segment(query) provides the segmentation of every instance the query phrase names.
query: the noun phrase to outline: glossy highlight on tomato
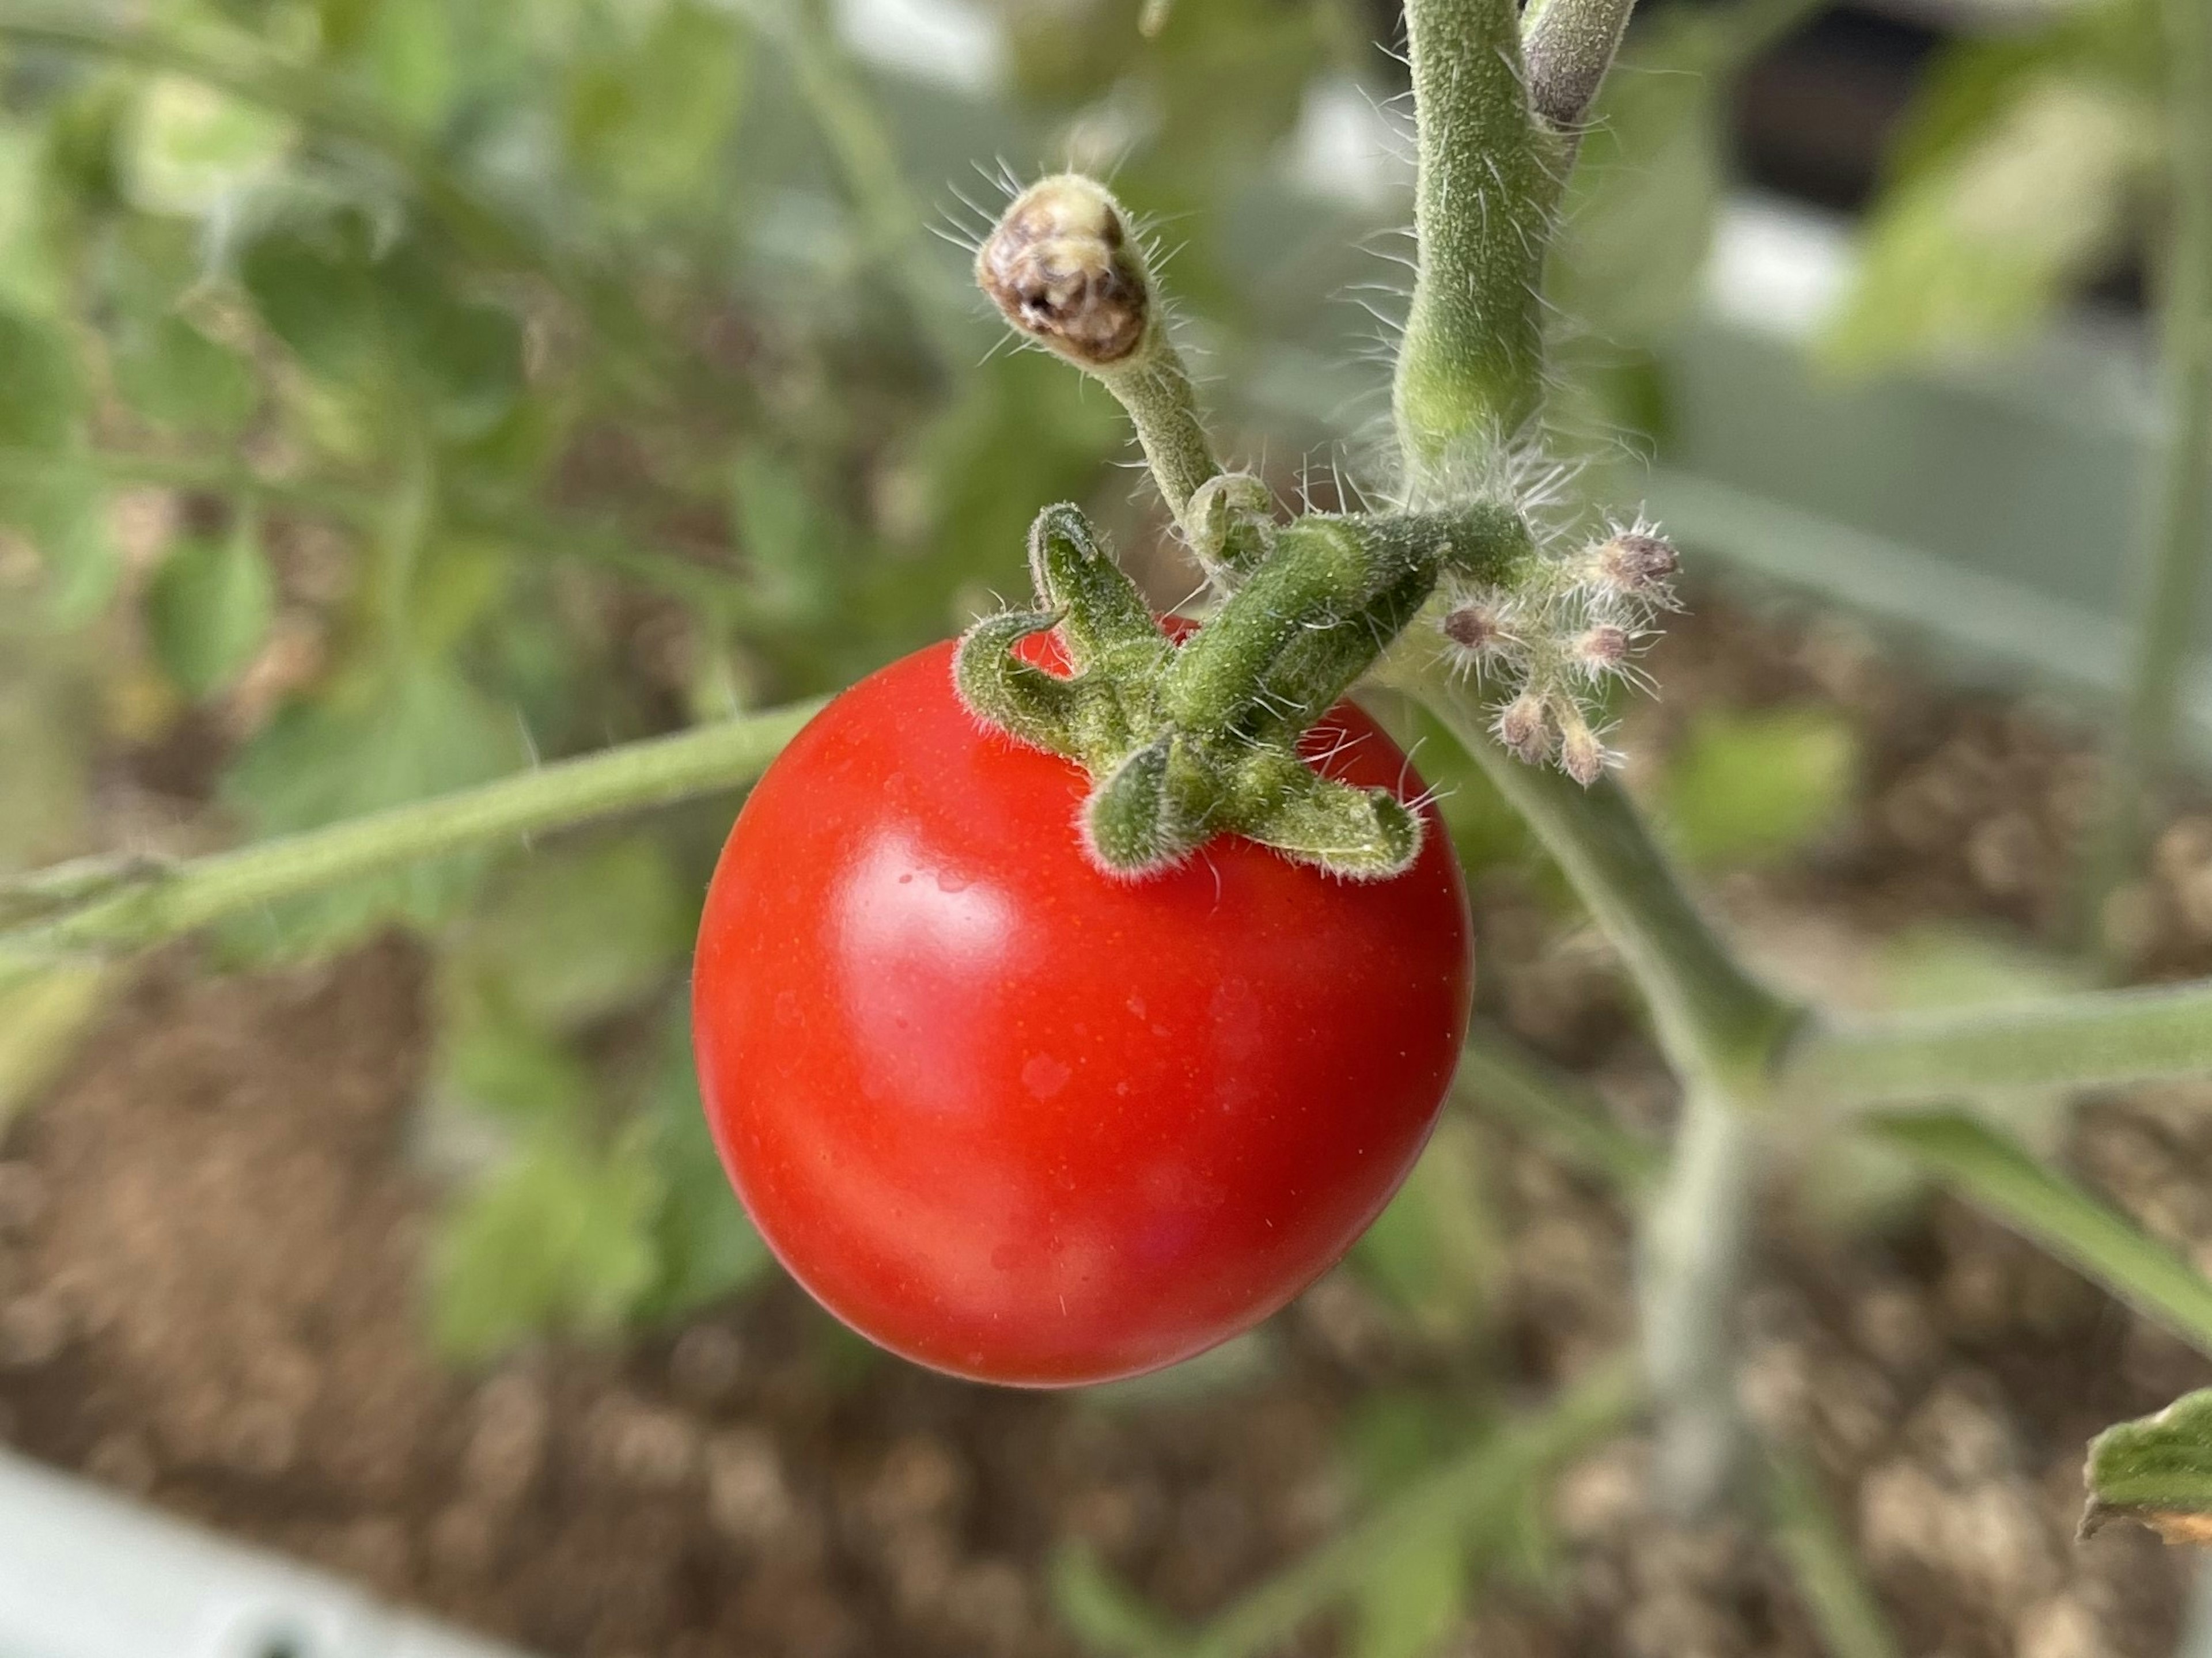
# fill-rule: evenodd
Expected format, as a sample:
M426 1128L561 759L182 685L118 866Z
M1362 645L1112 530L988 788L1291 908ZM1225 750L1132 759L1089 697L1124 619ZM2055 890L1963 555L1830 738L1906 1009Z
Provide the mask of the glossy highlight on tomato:
M756 786L729 836L708 894L694 966L694 1031L704 1101L726 1169L763 1236L791 1273L831 1312L876 1343L923 1365L991 1382L1057 1386L1121 1378L1188 1357L1259 1322L1337 1260L1386 1203L1423 1148L1465 1035L1472 976L1467 904L1455 857L1435 816L1414 867L1389 881L1350 883L1228 835L1183 866L1134 883L1113 879L1086 861L1074 823L1088 782L1079 768L986 729L955 697L949 642L916 652L847 689L799 735ZM1345 703L1309 736L1307 752L1332 775L1416 797L1424 786L1404 755L1359 709Z

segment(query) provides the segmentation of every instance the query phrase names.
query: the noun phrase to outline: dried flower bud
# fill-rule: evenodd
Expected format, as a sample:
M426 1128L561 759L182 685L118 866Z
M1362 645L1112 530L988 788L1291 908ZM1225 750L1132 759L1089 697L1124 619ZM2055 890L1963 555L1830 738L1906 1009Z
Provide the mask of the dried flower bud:
M1574 648L1577 659L1595 670L1606 672L1617 669L1628 659L1634 640L1629 629L1608 623L1591 627L1577 639Z
M1144 342L1150 313L1150 295L1141 256L1130 246L1120 207L1103 186L1076 173L1043 178L1017 197L977 252L975 280L1013 327L1087 368L1110 367L1133 355Z
M1569 716L1564 723L1560 758L1561 768L1575 781L1585 786L1594 784L1606 769L1607 756L1601 742L1588 724L1578 716Z
M1550 750L1551 734L1542 699L1532 693L1524 692L1500 712L1497 727L1498 738L1504 746L1523 762L1533 764L1542 762Z
M1619 592L1647 596L1660 588L1680 568L1679 555L1670 543L1657 536L1642 531L1632 530L1616 533L1598 550L1596 562L1601 578Z

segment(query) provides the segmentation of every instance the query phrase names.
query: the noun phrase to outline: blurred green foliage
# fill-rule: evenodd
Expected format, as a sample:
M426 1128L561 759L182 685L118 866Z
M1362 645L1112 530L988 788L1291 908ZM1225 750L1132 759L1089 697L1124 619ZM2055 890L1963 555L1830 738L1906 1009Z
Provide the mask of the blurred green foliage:
M1027 521L1046 501L1091 500L1128 539L1151 534L1115 463L1127 444L1117 411L1052 361L1005 351L933 220L969 225L998 198L970 159L1079 153L1120 162L1121 191L1180 246L1173 273L1196 328L1227 346L1250 325L1230 208L1274 170L1316 77L1373 70L1366 21L1346 0L1252 0L1179 9L1158 42L1139 39L1133 0L1002 1L1002 63L954 65L958 88L856 62L825 0L172 0L9 3L0 18L0 730L1 870L87 850L88 756L195 752L187 797L249 836L282 835L455 788L550 757L841 684L961 622L1018 582ZM438 1031L431 1094L456 1184L432 1272L433 1323L449 1351L479 1358L544 1329L591 1333L678 1312L752 1280L767 1261L720 1181L682 1042L681 972L720 824L710 809L504 857L449 858L270 908L221 931L215 959L235 966L321 956L398 925L435 949ZM46 1013L89 1011L84 985L54 978L21 991Z
M1822 353L1832 366L1853 372L1987 350L2025 340L2126 252L2159 188L2163 149L2161 39L2152 0L2092 0L2060 9L2029 31L1966 39L1945 49L1887 157L1884 187L1866 222L1855 285L1827 330Z

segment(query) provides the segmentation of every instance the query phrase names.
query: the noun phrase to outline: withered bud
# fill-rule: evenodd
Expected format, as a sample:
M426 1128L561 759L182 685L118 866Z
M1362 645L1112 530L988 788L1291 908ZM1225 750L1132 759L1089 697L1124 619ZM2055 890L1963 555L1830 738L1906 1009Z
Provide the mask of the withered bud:
M975 280L1014 328L1085 367L1108 368L1136 353L1146 336L1151 298L1141 258L1129 245L1121 209L1104 187L1079 174L1060 174L1039 180L1017 197L978 250Z
M1505 747L1523 762L1533 764L1542 762L1550 749L1551 734L1542 700L1531 693L1523 693L1500 712L1497 729L1499 738Z
M1562 736L1560 762L1563 770L1577 782L1585 786L1594 784L1606 769L1607 756L1601 742L1586 722L1577 715L1565 720Z
M1442 623L1443 631L1453 642L1471 652L1486 653L1498 649L1504 639L1504 629L1498 613L1489 605L1477 603L1464 605L1448 613Z
M1598 550L1597 564L1603 580L1620 591L1634 594L1650 593L1674 575L1680 568L1680 557L1672 544L1658 536L1635 531L1616 533Z
M1632 636L1626 629L1605 623L1591 627L1576 640L1575 653L1583 661L1595 669L1610 670L1617 667L1627 659L1632 646Z

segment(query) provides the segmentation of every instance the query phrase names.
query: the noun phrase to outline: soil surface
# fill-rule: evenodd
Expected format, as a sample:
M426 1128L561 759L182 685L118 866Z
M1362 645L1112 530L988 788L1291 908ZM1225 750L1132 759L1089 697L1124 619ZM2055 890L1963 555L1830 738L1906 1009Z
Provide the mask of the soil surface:
M542 1349L477 1376L441 1370L423 1339L417 1255L435 1193L409 1147L427 1040L424 959L395 938L312 972L221 980L179 951L147 965L50 1096L0 1145L0 1435L21 1449L213 1526L327 1565L386 1595L556 1658L1051 1658L1078 1650L1053 1620L1042 1569L1055 1544L1079 1538L1165 1607L1198 1617L1328 1534L1358 1507L1340 1448L1359 1398L1377 1385L1534 1399L1629 1336L1627 1237L1618 1199L1534 1143L1481 1124L1507 1249L1492 1329L1473 1358L1427 1345L1347 1272L1331 1277L1270 1327L1255 1363L1232 1375L1090 1396L994 1392L870 1357L784 1284L621 1351ZM2163 1658L2172 1648L2186 1559L2124 1527L2075 1542L2083 1442L2099 1427L2212 1382L2212 1366L2036 1251L1946 1199L1840 1210L1818 1148L1802 1147L1771 1193L1762 1280L1747 1311L1741 1394L1771 1432L1805 1449L1858 1546L1907 1653L1960 1658ZM1650 752L1705 708L1820 701L1849 709L1869 756L1850 821L1788 870L1723 881L1712 894L1775 969L1848 999L1881 937L1934 916L2052 930L2097 774L2063 726L2021 704L1936 694L1849 628L1711 604L1678 628L1652 665L1669 699L1633 736ZM1820 1649L1789 1577L1752 1528L1662 1524L1645 1509L1642 1440L1626 1438L1570 1469L1553 1501L1565 1558L1549 1590L1486 1588L1451 1653L1495 1658L1809 1655ZM1599 943L1552 922L1520 879L1488 879L1478 891L1485 1011L1555 1059L1590 1073L1625 1125L1656 1130L1674 1102ZM2074 1170L2212 1271L2212 1087L2146 1090L2090 1102L2051 1128ZM2212 967L2212 817L2183 817L2162 834L2153 878L2122 896L2112 917L2144 975ZM1297 1651L1334 1651L1323 1626Z

